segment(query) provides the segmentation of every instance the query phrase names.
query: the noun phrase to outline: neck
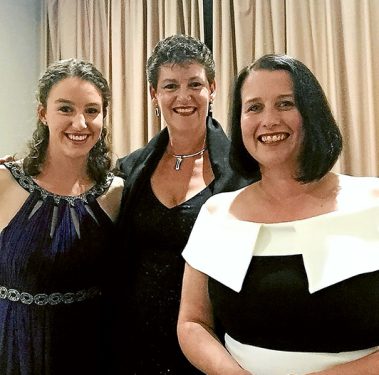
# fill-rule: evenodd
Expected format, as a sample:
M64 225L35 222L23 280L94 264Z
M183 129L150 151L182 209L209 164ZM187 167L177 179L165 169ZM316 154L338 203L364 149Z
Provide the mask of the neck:
M334 173L329 173L322 178L320 180L308 183L304 183L297 181L292 177L267 176L263 174L261 179L258 183L259 188L266 197L274 201L278 201L282 202L289 201L308 195L318 195L318 191L325 191L324 189L333 184L335 177Z
M185 155L192 154L198 152L206 147L206 128L203 132L197 133L191 132L190 134L186 133L179 133L169 132L169 142L167 148L167 152L172 155Z
M93 183L87 173L86 166L86 162L81 163L77 160L55 160L53 162L47 158L42 167L39 175L35 179L37 183L50 192L62 195L78 195L84 193Z
M206 128L201 134L195 134L195 135L191 132L190 136L186 137L182 134L175 135L170 132L170 139L166 151L169 156L175 158L175 162L174 169L178 172L181 168L182 163L185 159L196 158L201 158L206 150Z
M174 157L175 157L175 167L174 167L176 171L179 171L183 160L189 158L202 157L205 151L206 151L206 147L205 145L202 149L196 152L188 154L183 154L177 155L179 154L168 154L170 155Z
M192 152L194 153L184 154L169 154L177 158L185 158L194 157L200 155L201 155L206 151L207 147L205 145L203 148L198 151Z

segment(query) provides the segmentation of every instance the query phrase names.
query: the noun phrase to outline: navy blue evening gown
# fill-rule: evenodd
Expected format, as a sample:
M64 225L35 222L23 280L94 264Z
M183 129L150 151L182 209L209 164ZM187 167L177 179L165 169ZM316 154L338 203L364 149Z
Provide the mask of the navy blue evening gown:
M69 197L59 196L48 192L37 185L30 177L25 175L20 164L15 162L5 164L20 185L30 194L16 215L0 233L0 375L16 375L102 374L106 373L103 355L102 292L105 277L106 249L113 225L110 219L100 207L96 199L106 191L110 185L113 177L110 173L107 180L102 186L97 185L81 196Z

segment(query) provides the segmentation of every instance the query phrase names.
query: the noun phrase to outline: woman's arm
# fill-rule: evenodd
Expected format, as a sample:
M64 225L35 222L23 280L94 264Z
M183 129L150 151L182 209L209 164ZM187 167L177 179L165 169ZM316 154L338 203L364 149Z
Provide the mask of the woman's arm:
M107 214L114 223L119 216L121 205L121 201L124 185L124 180L120 177L115 176L109 188L106 193L97 198L98 202L101 207Z
M200 370L209 375L249 375L250 373L240 367L217 338L214 332L214 324L212 308L208 293L208 276L186 264L184 272L183 281L181 302L177 329L179 342L182 350L189 361Z
M334 367L326 370L315 372L308 375L375 375L379 374L379 350L373 353L359 359L340 365Z
M0 158L0 164L5 164L3 163L8 162L15 161L15 157L10 155L5 155L1 157Z

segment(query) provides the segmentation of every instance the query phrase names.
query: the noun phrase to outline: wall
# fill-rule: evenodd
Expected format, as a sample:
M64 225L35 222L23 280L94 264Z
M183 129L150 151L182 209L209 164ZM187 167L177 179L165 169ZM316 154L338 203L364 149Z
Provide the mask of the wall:
M25 149L26 142L30 137L35 125L35 91L40 71L40 36L41 14L41 0L0 0L0 75L1 79L0 94L0 156L7 154L22 153Z

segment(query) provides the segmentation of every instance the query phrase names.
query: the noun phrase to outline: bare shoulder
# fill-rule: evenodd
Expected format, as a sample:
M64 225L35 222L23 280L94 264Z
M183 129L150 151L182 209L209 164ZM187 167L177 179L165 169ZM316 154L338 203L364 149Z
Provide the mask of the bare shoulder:
M8 190L8 188L12 186L14 183L14 179L9 171L4 165L0 165L0 194L1 194Z
M0 164L0 178L1 178L6 175L9 175L9 171L8 170L3 164Z
M1 230L8 225L10 221L16 214L22 206L30 193L20 186L20 185L7 168L0 164L0 208L1 206L0 215L0 230Z
M109 187L106 192L99 197L99 200L104 200L113 199L118 196L120 196L121 197L124 186L124 180L120 177L114 176L114 177Z
M116 176L114 176L112 183L109 189L111 191L114 193L119 192L117 193L122 193L124 186L124 179L120 177Z
M106 192L98 198L98 201L103 210L107 213L110 218L114 221L117 219L120 209L121 202L124 185L124 181L121 177L115 176L113 179L111 184Z

